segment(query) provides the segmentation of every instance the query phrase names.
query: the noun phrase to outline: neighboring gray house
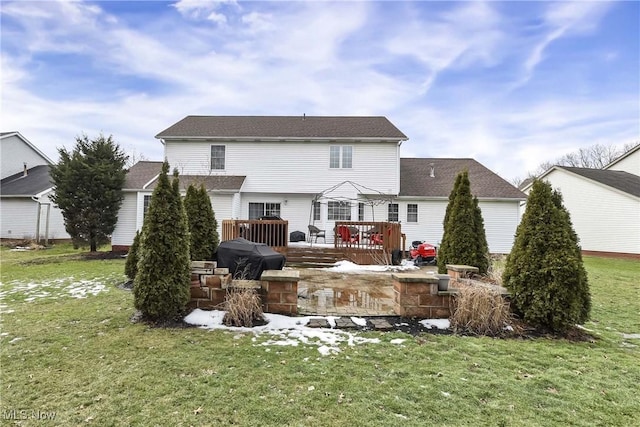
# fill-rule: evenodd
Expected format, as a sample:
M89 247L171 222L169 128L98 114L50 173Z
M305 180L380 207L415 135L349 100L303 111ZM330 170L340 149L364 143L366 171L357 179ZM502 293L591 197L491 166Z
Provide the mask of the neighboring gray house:
M188 116L155 136L164 144L164 156L173 168L178 168L183 189L191 182L204 183L209 192L219 225L223 219L254 219L266 215L276 215L289 221L289 230L307 231L308 224L327 230L327 244L332 242L335 221L399 221L409 243L413 240L427 240L438 245L442 237L444 212L457 174L465 168L469 171L473 193L478 196L483 213L490 251L498 253L509 253L519 219L519 206L526 196L500 177L472 159L400 159L400 146L408 138L385 117L245 116ZM125 186L125 197L111 242L116 250L126 249L132 242L136 230L141 228L145 212L161 166L161 162L141 162L130 168Z
M61 211L49 200L54 187L50 180L49 169L52 161L18 132L5 132L0 134L0 153L2 168L1 172L2 178L0 182L0 238L5 239L42 239L69 239L70 237L66 232Z
M541 175L540 179L547 181L562 194L565 206L570 213L574 228L580 240L580 245L585 253L604 254L614 254L640 258L640 144L603 169L598 169L558 166L554 166ZM531 183L524 188L524 193L530 193Z

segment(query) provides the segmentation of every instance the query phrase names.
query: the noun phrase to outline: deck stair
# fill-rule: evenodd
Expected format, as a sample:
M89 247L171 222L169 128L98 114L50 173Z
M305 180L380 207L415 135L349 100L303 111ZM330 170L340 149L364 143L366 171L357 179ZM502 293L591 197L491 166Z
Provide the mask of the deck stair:
M342 251L331 248L314 248L292 247L291 246L287 248L286 262L287 266L312 267L310 268L317 267L316 268L333 266L337 262L346 259Z

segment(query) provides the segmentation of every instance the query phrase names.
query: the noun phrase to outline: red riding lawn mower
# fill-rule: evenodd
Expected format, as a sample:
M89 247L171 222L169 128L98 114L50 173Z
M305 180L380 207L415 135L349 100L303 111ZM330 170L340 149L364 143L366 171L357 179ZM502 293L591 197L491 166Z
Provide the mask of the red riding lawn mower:
M413 241L412 246L409 252L410 258L414 263L414 264L418 266L426 264L436 264L437 260L437 249L434 245L427 243L423 241Z

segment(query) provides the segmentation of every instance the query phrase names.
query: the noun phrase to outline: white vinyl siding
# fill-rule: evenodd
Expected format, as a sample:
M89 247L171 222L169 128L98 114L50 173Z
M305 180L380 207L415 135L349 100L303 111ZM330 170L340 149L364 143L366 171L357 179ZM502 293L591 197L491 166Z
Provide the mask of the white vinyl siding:
M2 212L1 224L2 232L2 238L11 239L35 239L38 204L28 198L2 198L0 201L0 212Z
M24 168L24 163L26 163L28 169L36 166L49 164L48 161L26 143L19 137L15 135L1 139L1 151L2 151L0 171L3 178L22 172Z
M554 189L559 189L563 197L564 204L571 216L571 220L580 240L580 244L583 250L592 251L627 253L640 253L640 222L639 218L640 206L640 199L619 191L563 170L555 170L548 175L544 179L550 182Z
M344 181L350 181L387 194L399 194L399 173L398 146L397 142L371 142L353 143L353 154L351 169L329 169L330 142L234 142L225 143L225 172L212 171L210 167L210 143L194 141L176 141L166 140L165 145L165 155L169 159L172 169L177 167L182 175L202 175L217 174L247 176L242 189L244 193L282 193L317 194ZM356 199L358 195L356 190L344 188L345 196Z
M137 201L138 197L137 193L131 192L125 192L123 202L118 213L118 221L115 229L112 235L112 245L123 246L128 246L132 244L135 233L138 228L137 221Z

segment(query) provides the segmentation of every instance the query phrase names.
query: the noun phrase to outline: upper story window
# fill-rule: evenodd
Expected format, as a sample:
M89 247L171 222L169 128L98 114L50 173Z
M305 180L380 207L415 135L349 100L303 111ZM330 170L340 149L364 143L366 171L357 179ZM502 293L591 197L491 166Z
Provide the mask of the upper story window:
M225 145L211 145L211 170L225 170Z
M328 204L328 220L340 220L347 221L351 220L351 206L349 202L343 201L329 201Z
M388 221L391 222L397 222L399 221L399 217L398 212L399 214L399 209L398 204L392 203L391 202L388 206Z
M352 168L353 156L353 146L330 146L330 168Z
M408 204L407 207L407 222L412 223L417 223L418 221L418 205L416 204Z

